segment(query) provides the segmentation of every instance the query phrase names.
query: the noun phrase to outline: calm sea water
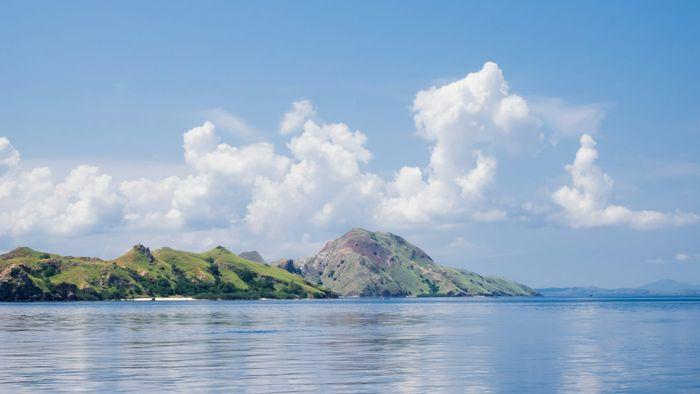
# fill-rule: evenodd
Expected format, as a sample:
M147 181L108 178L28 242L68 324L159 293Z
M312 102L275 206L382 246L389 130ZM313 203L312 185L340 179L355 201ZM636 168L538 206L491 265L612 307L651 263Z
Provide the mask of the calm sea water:
M568 391L685 392L700 391L700 299L665 298L661 299L457 299L376 299L297 301L34 303L0 304L0 391L130 391L325 392L545 392Z

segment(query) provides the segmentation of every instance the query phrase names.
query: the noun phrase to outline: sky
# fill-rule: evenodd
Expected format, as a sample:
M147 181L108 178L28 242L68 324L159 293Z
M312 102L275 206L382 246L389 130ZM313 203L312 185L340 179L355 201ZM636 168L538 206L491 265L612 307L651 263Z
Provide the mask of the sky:
M440 263L517 280L536 287L586 285L609 287L636 286L665 277L700 284L700 74L700 2L605 2L332 2L324 1L216 2L62 2L3 2L0 23L0 251L23 245L50 252L114 258L134 244L202 251L221 244L234 251L257 250L269 260L310 255L351 228L360 227L403 235Z

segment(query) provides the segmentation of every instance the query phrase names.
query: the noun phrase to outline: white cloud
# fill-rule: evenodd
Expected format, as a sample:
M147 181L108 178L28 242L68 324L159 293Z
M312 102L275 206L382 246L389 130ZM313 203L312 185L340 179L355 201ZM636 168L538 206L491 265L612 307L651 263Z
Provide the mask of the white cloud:
M290 161L287 157L276 155L273 146L268 143L255 143L239 148L220 142L220 138L215 134L215 126L210 122L205 122L202 126L196 127L183 134L185 157L186 162L201 173L225 175L238 183L252 184L258 176L281 178L288 168Z
M18 178L0 183L0 207L0 235L20 236L36 232L66 236L100 230L119 223L122 219L121 207L110 176L100 173L98 168L90 166L78 166L70 172L62 182L54 183L50 169L43 167L21 173Z
M418 92L413 103L414 120L419 135L434 144L432 148L430 167L435 176L442 178L453 178L461 175L470 162L470 154L477 145L484 144L495 147L508 146L526 140L536 139L536 120L531 117L528 105L523 98L511 92L500 68L495 63L487 62L480 71L468 74L465 78L439 87L434 87Z
M352 132L347 125L341 123L337 124L318 124L310 120L304 124L302 134L293 138L288 146L296 160L322 163L328 166L333 175L345 179L351 179L359 175L359 165L368 163L371 158L371 154L364 146L367 139L365 135L359 131Z
M563 209L562 214L563 220L573 227L627 226L637 229L650 229L669 226L681 226L697 222L700 218L697 214L682 212L666 213L650 210L642 210L636 211L620 205L612 205L610 202L614 181L595 164L598 157L595 140L589 135L585 134L580 139L580 146L573 164L565 166L572 178L572 186L563 186L553 193L552 200Z
M179 228L182 224L182 214L173 205L173 199L176 189L182 186L183 182L180 178L173 176L159 181L154 181L146 179L141 179L122 182L119 186L120 193L124 196L125 206L125 220L130 227L155 228Z
M111 230L132 234L157 233L158 240L176 239L188 245L210 245L228 237L271 240L282 249L299 250L302 244L315 244L321 235L335 234L354 226L393 228L422 224L445 228L468 221L491 222L519 218L529 220L524 214L544 217L550 208L525 202L520 211L507 210L493 202L500 153L539 143L545 131L560 139L580 130L596 131L603 113L598 107L571 107L558 100L531 103L511 90L498 65L488 62L482 69L454 82L417 92L411 109L418 135L426 141L430 159L424 168L408 161L387 179L366 170L373 156L367 146L367 135L342 123L321 122L310 100L296 101L280 121L280 133L290 138L281 153L269 142L248 142L236 146L225 142L217 132L224 129L240 139L253 139L258 134L240 118L218 108L199 112L210 120L183 133L184 169L159 177L123 178L118 183L92 166L78 166L62 180L55 181L48 167L22 171L18 153L6 138L0 140L0 237L90 234ZM587 135L573 165L567 167L574 185L561 187L553 197L563 209L562 217L575 228L619 224L643 229L698 221L697 215L684 213L667 214L654 211L636 211L610 203L613 181L595 165L597 153L593 139ZM520 203L506 198L512 208ZM5 171L16 166L18 171Z
M602 108L595 106L576 107L567 105L558 99L539 100L535 112L523 97L512 92L500 68L495 63L487 62L482 69L456 81L440 86L435 86L417 93L412 108L417 134L430 143L430 162L426 169L407 166L398 171L394 180L388 183L387 197L381 201L376 218L394 223L421 223L433 221L456 220L503 220L509 215L504 210L489 206L484 194L495 182L498 160L495 155L499 151L511 152L540 143L542 134L546 131L552 133L551 138L570 135L572 129L595 130L603 114Z
M195 172L185 177L169 177L157 182L145 179L121 182L120 190L125 197L126 222L135 227L152 226L179 228L227 227L240 221L245 211L245 206L250 199L253 187L263 180L274 181L283 179L291 164L291 159L275 153L272 145L267 143L255 143L239 147L235 147L221 142L212 123L207 122L182 134L186 162Z
M531 127L537 123L530 115L527 103L523 98L510 92L502 72L495 63L487 62L480 71L468 74L465 78L439 87L432 87L417 93L412 107L417 134L431 143L428 169L407 166L400 169L393 181L388 184L387 197L380 202L376 218L394 223L421 223L445 219L449 216L452 220L467 219L470 211L474 214L482 200L486 189L492 185L497 167L497 160L494 156L483 153L483 148L494 150L535 137Z
M7 170L15 166L19 163L20 159L20 153L16 150L8 139L4 137L0 137L0 175L4 174Z
M687 253L677 253L675 257L676 260L680 262L685 262L700 261L700 253L691 254Z
M306 100L301 100L293 103L293 108L285 114L280 124L280 134L288 134L299 131L307 120L312 120L316 118L316 111L310 101Z
M246 208L245 222L255 233L283 231L291 226L323 226L333 223L338 224L348 219L352 214L359 215L370 210L373 204L370 200L376 199L384 182L375 175L363 172L360 167L371 159L371 154L365 147L366 137L361 131L351 131L347 125L340 123L321 123L308 119L303 123L301 134L293 138L287 145L293 157L291 166L283 178L262 177L257 180L252 190L252 196ZM299 103L294 103L295 108L299 107Z
M458 193L454 187L439 179L430 178L426 181L420 168L416 167L402 167L393 181L387 184L387 196L381 200L376 213L375 220L379 222L385 221L393 224L408 223L423 223L431 221L436 216L444 216L455 210L458 199Z
M481 198L484 191L492 182L497 168L497 163L495 158L483 155L482 152L478 150L474 152L476 157L476 167L471 170L464 176L459 177L454 180L460 186L461 190L462 196L471 199Z
M691 260L692 257L689 255L685 253L677 253L675 257L676 260L682 262L686 262L690 260Z

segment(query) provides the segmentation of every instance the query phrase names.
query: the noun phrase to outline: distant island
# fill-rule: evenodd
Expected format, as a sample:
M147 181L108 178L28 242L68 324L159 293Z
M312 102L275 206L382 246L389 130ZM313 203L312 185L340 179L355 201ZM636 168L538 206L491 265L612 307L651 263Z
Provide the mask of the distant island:
M539 294L530 287L501 278L482 276L469 271L437 265L425 252L395 234L353 229L338 239L330 242L316 255L296 260L284 259L268 265L258 252L244 252L238 255L220 246L201 254L165 248L152 251L146 246L136 245L123 255L113 260L104 260L97 258L64 256L37 251L27 247L21 247L0 256L0 301L54 301L131 299L181 296L202 299L262 299L334 298L340 296L374 297L379 296L530 296Z
M554 287L537 289L543 296L562 297L633 297L656 296L700 296L700 285L696 285L679 282L669 279L664 279L635 288L626 288L608 289L596 287L564 287L558 288Z

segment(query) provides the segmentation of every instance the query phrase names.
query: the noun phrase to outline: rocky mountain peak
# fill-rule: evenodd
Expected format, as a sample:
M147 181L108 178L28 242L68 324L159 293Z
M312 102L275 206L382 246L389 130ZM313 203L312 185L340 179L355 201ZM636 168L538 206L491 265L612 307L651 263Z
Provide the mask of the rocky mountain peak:
M293 261L289 260L278 262L277 266L290 272L300 274L312 283L318 283L343 296L410 296L432 295L449 296L484 295L531 295L535 293L531 288L512 282L495 278L484 277L469 271L451 268L436 264L425 252L402 237L388 232L375 232L360 228L354 228L337 239L329 242L315 255Z
M149 248L141 244L137 244L132 247L133 252L140 256L142 256L146 258L149 263L155 262L155 258Z

